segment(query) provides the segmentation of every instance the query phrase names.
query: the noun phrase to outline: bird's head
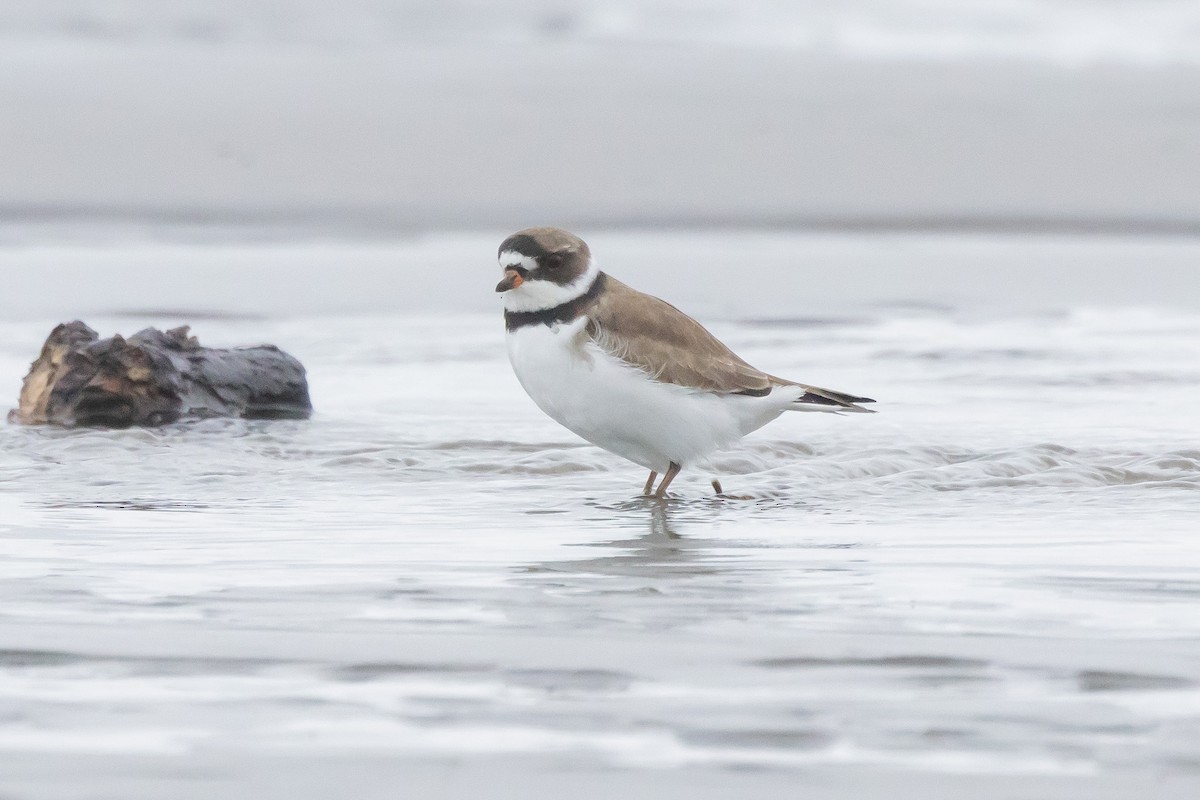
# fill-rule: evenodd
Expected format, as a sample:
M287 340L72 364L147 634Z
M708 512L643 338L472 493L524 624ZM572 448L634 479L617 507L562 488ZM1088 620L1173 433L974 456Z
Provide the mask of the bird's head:
M505 307L511 311L532 311L552 308L580 296L587 290L598 271L587 245L582 239L562 229L549 227L524 229L508 237L499 247L498 260L503 276L495 291L504 293Z

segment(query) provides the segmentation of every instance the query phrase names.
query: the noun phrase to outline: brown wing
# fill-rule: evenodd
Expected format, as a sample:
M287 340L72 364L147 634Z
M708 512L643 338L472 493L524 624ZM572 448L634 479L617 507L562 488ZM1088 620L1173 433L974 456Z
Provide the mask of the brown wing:
M605 290L587 313L589 318L587 333L596 344L610 354L641 369L662 382L719 393L761 395L768 394L772 386L791 383L777 379L755 368L740 358L696 321L663 300L636 291L607 275Z

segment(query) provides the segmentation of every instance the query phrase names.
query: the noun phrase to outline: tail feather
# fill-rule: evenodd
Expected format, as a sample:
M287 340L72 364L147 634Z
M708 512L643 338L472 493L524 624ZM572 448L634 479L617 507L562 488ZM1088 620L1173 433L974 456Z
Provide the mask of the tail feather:
M862 413L877 413L871 409L861 407L858 403L874 403L876 400L808 385L797 384L806 391L792 403L791 410L812 411Z

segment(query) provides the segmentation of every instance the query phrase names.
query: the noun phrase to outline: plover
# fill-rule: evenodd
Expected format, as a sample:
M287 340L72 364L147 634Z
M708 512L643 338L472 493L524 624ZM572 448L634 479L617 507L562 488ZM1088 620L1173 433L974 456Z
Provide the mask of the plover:
M503 276L495 291L503 293L508 355L519 383L545 414L584 439L651 471L642 493L662 498L681 469L731 444L788 411L871 412L857 404L873 400L775 377L748 364L693 319L661 299L639 292L601 271L584 240L562 229L542 227L523 230L505 239L497 253ZM660 473L664 475L656 490L653 483Z

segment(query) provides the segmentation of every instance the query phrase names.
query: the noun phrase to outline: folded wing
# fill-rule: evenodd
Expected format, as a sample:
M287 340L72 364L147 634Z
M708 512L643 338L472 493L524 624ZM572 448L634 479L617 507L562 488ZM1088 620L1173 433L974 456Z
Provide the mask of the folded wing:
M770 375L744 361L696 321L666 302L635 290L606 275L606 290L588 310L587 334L601 349L662 382L714 393L766 396L777 386L800 386L806 392L790 406L796 410L870 412L855 404L872 400L790 381Z

